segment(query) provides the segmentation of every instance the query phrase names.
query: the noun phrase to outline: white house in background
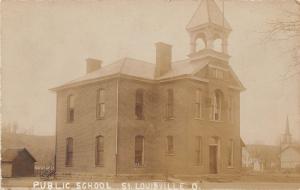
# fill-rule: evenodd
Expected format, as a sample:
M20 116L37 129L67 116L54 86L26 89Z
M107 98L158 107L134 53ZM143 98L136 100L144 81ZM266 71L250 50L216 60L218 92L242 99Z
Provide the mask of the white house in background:
M293 169L300 168L300 145L292 145L285 148L281 151L280 157L281 165L281 169Z
M289 120L287 118L286 129L282 139L281 146L280 159L280 163L281 169L293 169L300 168L300 144L294 144L292 138L292 136L290 132L289 124Z

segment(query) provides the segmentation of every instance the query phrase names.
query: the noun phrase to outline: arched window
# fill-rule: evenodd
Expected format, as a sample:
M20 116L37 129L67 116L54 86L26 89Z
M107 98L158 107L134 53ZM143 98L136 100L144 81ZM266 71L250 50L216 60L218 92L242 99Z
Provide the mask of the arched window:
M216 38L213 42L213 49L218 52L222 52L223 51L222 48L222 39L220 38Z
M96 111L96 115L97 119L103 119L105 115L105 93L104 89L99 89L97 92L97 98Z
M68 166L72 166L73 162L73 138L70 137L66 139L66 156L65 165Z
M204 39L200 38L199 37L196 41L196 52L200 51L206 48L206 45Z
M135 166L137 166L138 167L143 165L144 163L144 137L139 135L135 137Z
M75 105L74 107L75 100L74 95L69 95L68 97L67 104L67 108L68 106L67 111L68 115L67 113L67 118L68 122L72 122L74 121L75 109Z
M136 96L135 111L136 118L141 120L144 119L144 112L143 114L144 108L143 109L144 103L144 91L143 89L140 89L136 90Z
M206 39L205 34L201 33L197 35L195 39L195 52L201 51L202 50L206 48Z
M221 119L222 109L223 95L221 91L220 90L216 90L214 93L213 97L212 114L212 119L216 121L220 121Z
M97 136L96 139L96 148L95 161L95 165L98 166L103 166L104 164L104 137L102 136Z

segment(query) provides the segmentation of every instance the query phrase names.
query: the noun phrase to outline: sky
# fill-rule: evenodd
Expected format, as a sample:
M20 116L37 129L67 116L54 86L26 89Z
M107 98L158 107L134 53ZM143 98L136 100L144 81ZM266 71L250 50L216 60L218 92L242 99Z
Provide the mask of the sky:
M90 57L103 60L104 65L124 57L131 57L155 63L155 43L161 41L173 45L173 61L185 59L189 52L189 37L185 28L193 14L199 4L200 0L123 0L57 1L48 1L2 1L1 7L2 11L1 59L2 63L2 122L7 123L17 123L20 131L31 131L38 135L55 135L56 94L48 90L85 74L85 59ZM290 70L289 65L294 63L290 49L294 47L296 42L291 40L277 41L266 41L270 27L267 23L286 17L286 11L295 11L297 6L293 0L259 0L255 1L237 0L225 0L225 16L233 29L228 42L229 46L230 64L244 85L247 90L241 93L241 136L247 144L256 143L274 144L278 142L278 138L284 131L287 115L289 115L290 127L294 137L300 139L300 116L295 113L296 96L291 96L287 105L287 95L294 94L294 86L298 85L296 78L293 82L282 80L282 76ZM216 0L217 4L221 7L221 0ZM290 91L286 91L288 83Z

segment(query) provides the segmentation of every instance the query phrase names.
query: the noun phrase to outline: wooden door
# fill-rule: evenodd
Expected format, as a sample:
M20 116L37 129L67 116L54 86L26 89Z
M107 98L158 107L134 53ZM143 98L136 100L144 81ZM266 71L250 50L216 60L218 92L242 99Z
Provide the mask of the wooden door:
M210 147L209 145L209 170L211 174L216 174L217 172L217 147L219 147L215 145L211 145Z

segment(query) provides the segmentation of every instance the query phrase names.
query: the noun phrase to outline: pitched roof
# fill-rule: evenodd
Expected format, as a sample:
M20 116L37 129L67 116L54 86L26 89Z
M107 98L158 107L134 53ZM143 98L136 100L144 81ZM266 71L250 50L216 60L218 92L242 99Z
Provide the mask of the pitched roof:
M36 162L35 158L28 152L26 148L11 148L6 150L5 150L3 154L2 153L2 157L1 161L4 162L11 162L17 157L20 152L24 151L31 157L34 162Z
M223 13L219 8L217 4L216 4L214 0L202 0L192 18L188 24L186 28L189 30L190 29L192 29L202 25L209 24L214 24L225 28L231 30L231 27L227 20L224 18Z
M280 148L279 146L265 145L259 145L256 144L252 145L247 145L246 148L251 156L253 158L265 160L274 160L278 159L278 155L280 152Z
M161 79L165 79L174 77L179 76L185 75L192 74L200 70L205 67L208 63L208 61L201 61L197 63L192 63L187 59L185 60L179 61L172 63L172 68L169 72L158 78Z
M155 78L155 64L131 58L123 58L112 63L104 66L102 68L71 81L50 90L55 90L76 85L85 84L99 79L108 77L122 74L125 75L142 79L151 80L162 80L185 75L192 74L198 71L207 65L209 61L204 61L197 63L191 63L188 59L172 63L172 69L161 77Z
M204 60L196 62L191 62L190 59L174 62L172 63L171 70L166 73L160 77L155 78L155 64L135 59L131 58L123 58L112 63L104 66L94 72L88 73L83 76L57 87L49 89L55 91L62 89L81 85L86 84L100 80L115 76L122 75L133 77L138 79L145 80L158 81L171 79L182 76L189 76L191 77L199 71L209 64L209 61L204 59ZM238 83L240 88L244 89L242 84L228 64L228 69L234 78Z
M300 154L300 145L295 144L291 144L293 145L290 145L281 150L281 153L290 148L294 149L296 151Z
M54 90L61 87L68 86L75 84L77 84L84 81L89 82L87 81L92 81L96 79L103 78L119 74L123 74L128 75L135 77L147 79L154 79L155 65L147 62L131 58L123 58L121 59L116 61L110 64L106 65L95 71L87 74L74 80L73 80L53 89Z

